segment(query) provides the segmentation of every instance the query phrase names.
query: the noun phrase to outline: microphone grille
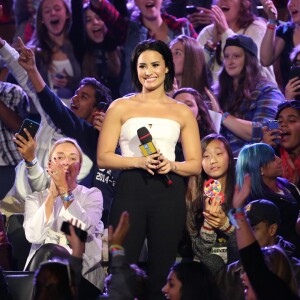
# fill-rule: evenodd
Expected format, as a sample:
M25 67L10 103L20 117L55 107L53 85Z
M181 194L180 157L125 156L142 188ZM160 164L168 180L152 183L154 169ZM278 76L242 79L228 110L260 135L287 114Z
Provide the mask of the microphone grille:
M152 137L149 131L146 127L142 127L137 130L137 134L139 139L142 144L145 144L152 141Z

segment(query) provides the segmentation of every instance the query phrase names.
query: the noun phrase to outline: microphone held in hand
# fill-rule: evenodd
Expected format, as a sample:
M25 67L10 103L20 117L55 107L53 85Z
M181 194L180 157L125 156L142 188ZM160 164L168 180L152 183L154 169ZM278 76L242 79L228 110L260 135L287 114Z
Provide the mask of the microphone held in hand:
M137 134L141 144L139 147L144 157L157 153L157 151L152 141L152 137L149 131L146 127L142 127L137 130ZM164 174L167 184L170 185L173 183L168 174Z

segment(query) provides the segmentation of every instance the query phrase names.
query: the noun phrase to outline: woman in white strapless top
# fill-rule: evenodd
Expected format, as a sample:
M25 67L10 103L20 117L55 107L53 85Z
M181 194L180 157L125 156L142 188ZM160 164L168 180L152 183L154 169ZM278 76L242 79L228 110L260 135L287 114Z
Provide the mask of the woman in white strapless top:
M117 182L115 195L110 214L110 224L116 226L122 211L128 211L130 216L130 229L125 242L126 255L130 263L137 263L144 240L148 239L148 265L150 285L150 300L165 299L161 291L166 279L168 272L176 257L177 247L185 225L186 214L184 197L185 193L184 176L198 175L201 170L201 152L199 132L197 122L190 109L185 105L174 100L166 95L166 91L171 91L174 78L174 67L172 54L167 45L160 41L148 40L139 44L134 51L132 58L131 67L133 82L139 92L135 95L129 97L116 100L111 104L106 114L98 145L97 161L100 168L117 169L123 170ZM136 131L142 127L146 127L152 136L157 153L144 157L139 147L140 142ZM179 138L182 144L185 158L184 162L175 162L175 146ZM122 156L115 154L115 148L120 141ZM167 173L172 181L173 185L168 185L165 179Z

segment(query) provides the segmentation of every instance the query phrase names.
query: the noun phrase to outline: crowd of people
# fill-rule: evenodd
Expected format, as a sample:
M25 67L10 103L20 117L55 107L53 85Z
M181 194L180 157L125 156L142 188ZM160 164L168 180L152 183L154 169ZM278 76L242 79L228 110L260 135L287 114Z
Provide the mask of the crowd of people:
M15 213L24 213L24 231L31 248L24 269L36 271L33 299L173 299L299 299L300 283L300 59L300 4L298 0L281 1L261 0L262 9L257 10L258 1L250 0L181 1L143 0L112 1L106 0L14 0L10 7L0 6L0 18L5 21L10 11L16 23L16 34L11 43L0 36L0 62L5 75L0 83L0 177L5 183L0 192L0 212L8 218ZM11 269L11 247L0 215L0 271ZM36 136L29 128L18 131L25 118L40 123ZM59 261L47 261L49 253ZM103 267L103 260L108 260L108 270Z

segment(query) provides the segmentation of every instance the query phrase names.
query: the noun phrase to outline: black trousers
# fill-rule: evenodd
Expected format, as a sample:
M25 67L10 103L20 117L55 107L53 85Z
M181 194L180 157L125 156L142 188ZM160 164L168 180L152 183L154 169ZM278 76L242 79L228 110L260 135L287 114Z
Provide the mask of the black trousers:
M186 215L185 198L185 185L184 178L175 174L169 174L174 184L168 186L164 176L158 175L152 176L145 171L136 169L137 170L123 171L119 177L116 186L115 198L112 204L110 215L110 224L115 227L118 223L121 213L126 210L129 214L130 222L130 229L124 245L127 258L130 263L137 263L144 240L147 238L148 244L148 270L150 290L150 299L155 300L166 299L161 292L161 290L165 283L171 266L175 262L178 244L182 236L185 225Z

